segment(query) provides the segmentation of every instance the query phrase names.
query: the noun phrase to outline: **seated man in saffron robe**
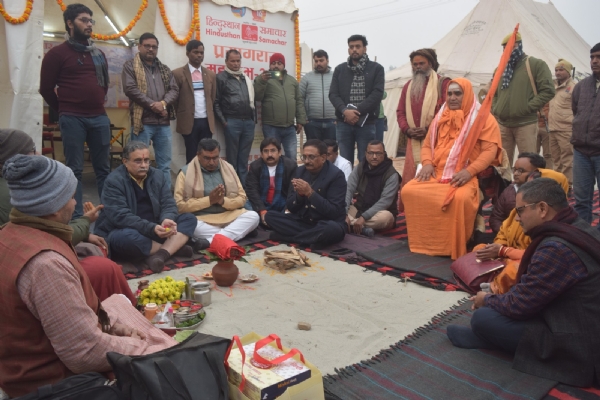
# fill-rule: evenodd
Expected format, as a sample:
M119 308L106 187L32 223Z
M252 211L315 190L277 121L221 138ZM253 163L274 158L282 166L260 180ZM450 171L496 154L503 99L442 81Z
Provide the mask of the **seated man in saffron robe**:
M539 169L546 168L546 161L541 155L529 152L519 154L514 166L512 169L513 173L513 182L503 190L497 201L493 206L492 213L489 218L489 226L496 235L498 233L502 224L509 216L515 206L516 196L519 186L527 182L532 173Z
M506 293L510 288L516 284L516 277L521 259L531 241L530 237L524 232L519 222L516 218L517 214L514 207L508 217L503 223L493 243L489 244L480 244L473 249L477 252L477 258L483 261L500 258L503 259L505 267L498 275L496 275L490 285L490 292L497 294ZM530 180L542 177L553 179L562 186L566 196L569 188L568 179L561 173L551 170L540 168L528 174ZM527 158L519 158L514 167L518 169L519 161Z
M282 147L280 141L274 137L267 137L261 142L260 147L261 157L250 164L249 170L246 176L245 188L247 196L252 206L252 209L260 215L262 224L264 224L264 215L270 210L284 212L287 197L292 179L295 175L297 167L296 161L281 155Z
M480 106L476 100L470 81L458 77L450 83L446 102L435 117L431 124L421 150L422 167L415 177L403 187L401 194L405 209L409 245L412 252L436 256L449 256L454 259L466 254L468 241L473 233L476 215L479 205L479 190L477 174L490 166L499 164L501 155L501 140L499 127L493 116L488 115L481 128L474 132L472 128L479 112ZM464 147L465 139L474 134L478 138L470 150ZM445 206L445 202L451 186L455 189L454 198ZM459 166L458 161L461 157L468 160L464 166Z
M73 230L67 225L74 211L77 180L70 168L47 157L17 155L4 162L2 174L10 190L12 209L9 222L0 228L0 259L3 263L0 278L0 369L0 387L11 397L23 396L41 386L54 384L72 375L90 372L106 372L112 370L106 357L106 352L116 352L127 355L140 355L152 353L173 346L176 342L144 318L123 295L113 295L101 303L94 290L71 245Z
M199 142L197 156L179 172L175 185L175 199L179 212L193 213L197 219L197 224L193 235L195 240L194 249L198 252L209 247L215 235L219 234L225 236L234 241L240 240L257 228L260 219L257 213L243 208L247 200L246 194L236 171L232 165L225 161L220 159L220 144L217 140L205 138Z
M600 232L581 219L568 202L564 190L555 180L540 177L523 185L517 194L516 205L517 220L532 241L523 256L515 285L506 294L492 294L481 292L472 297L474 310L470 326L448 325L446 334L454 346L470 349L497 349L514 354L512 367L520 371L573 386L588 387L598 382L600 359L600 293Z

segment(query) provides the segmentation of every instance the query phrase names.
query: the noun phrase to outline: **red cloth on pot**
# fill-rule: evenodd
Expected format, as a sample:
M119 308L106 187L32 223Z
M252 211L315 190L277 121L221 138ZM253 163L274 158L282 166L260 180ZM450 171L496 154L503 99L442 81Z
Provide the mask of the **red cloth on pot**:
M238 260L245 255L245 251L243 247L239 246L236 242L225 236L220 234L216 234L213 238L211 245L207 250L212 253L218 257L222 260ZM232 249L233 250L233 257L232 254Z

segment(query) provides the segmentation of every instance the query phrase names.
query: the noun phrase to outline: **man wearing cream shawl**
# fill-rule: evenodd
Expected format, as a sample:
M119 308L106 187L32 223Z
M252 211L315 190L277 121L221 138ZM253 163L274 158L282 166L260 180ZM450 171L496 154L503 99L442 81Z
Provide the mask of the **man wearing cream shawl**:
M235 170L231 164L220 159L220 143L213 139L204 139L199 142L197 156L190 163L182 168L177 177L174 195L177 206L180 213L194 213L198 220L194 235L194 250L199 251L209 247L215 234L221 234L235 241L241 239L258 227L260 219L257 213L244 208L247 198L246 194Z
M474 95L471 83L463 78L457 78L449 83L446 101L432 122L421 150L421 162L423 166L413 179L402 189L401 193L405 208L409 245L412 252L436 256L450 256L453 260L467 253L467 241L472 235L479 202L479 187L476 175L491 165L499 165L501 155L501 139L498 125L493 116L482 114L485 120L476 120L481 108Z

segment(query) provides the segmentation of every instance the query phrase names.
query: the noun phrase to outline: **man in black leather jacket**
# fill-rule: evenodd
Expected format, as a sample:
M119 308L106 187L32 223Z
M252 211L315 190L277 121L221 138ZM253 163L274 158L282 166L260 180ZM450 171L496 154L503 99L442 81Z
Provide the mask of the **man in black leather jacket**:
M231 49L226 52L226 69L217 75L217 93L214 105L214 111L216 116L224 126L225 130L226 159L236 170L241 182L245 182L248 168L248 159L254 137L254 91L251 79L245 76L241 68L241 54L236 49Z

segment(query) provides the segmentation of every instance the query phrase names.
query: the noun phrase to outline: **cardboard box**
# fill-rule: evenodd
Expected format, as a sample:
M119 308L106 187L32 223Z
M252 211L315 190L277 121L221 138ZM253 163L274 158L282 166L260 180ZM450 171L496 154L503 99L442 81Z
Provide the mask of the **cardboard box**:
M236 400L267 400L277 398L283 400L315 400L324 399L322 376L319 370L309 362L303 364L299 359L298 355L285 361L281 364L268 369L262 369L254 366L250 361L254 352L255 342L263 338L255 333L250 333L240 339L246 353L246 360L243 371L246 381L243 393L238 389L241 382L241 374L242 358L240 352L235 345L228 359L229 367L228 373L230 390L230 398ZM273 359L291 351L283 346L283 352L277 348L273 342L259 350L260 355L269 360Z

